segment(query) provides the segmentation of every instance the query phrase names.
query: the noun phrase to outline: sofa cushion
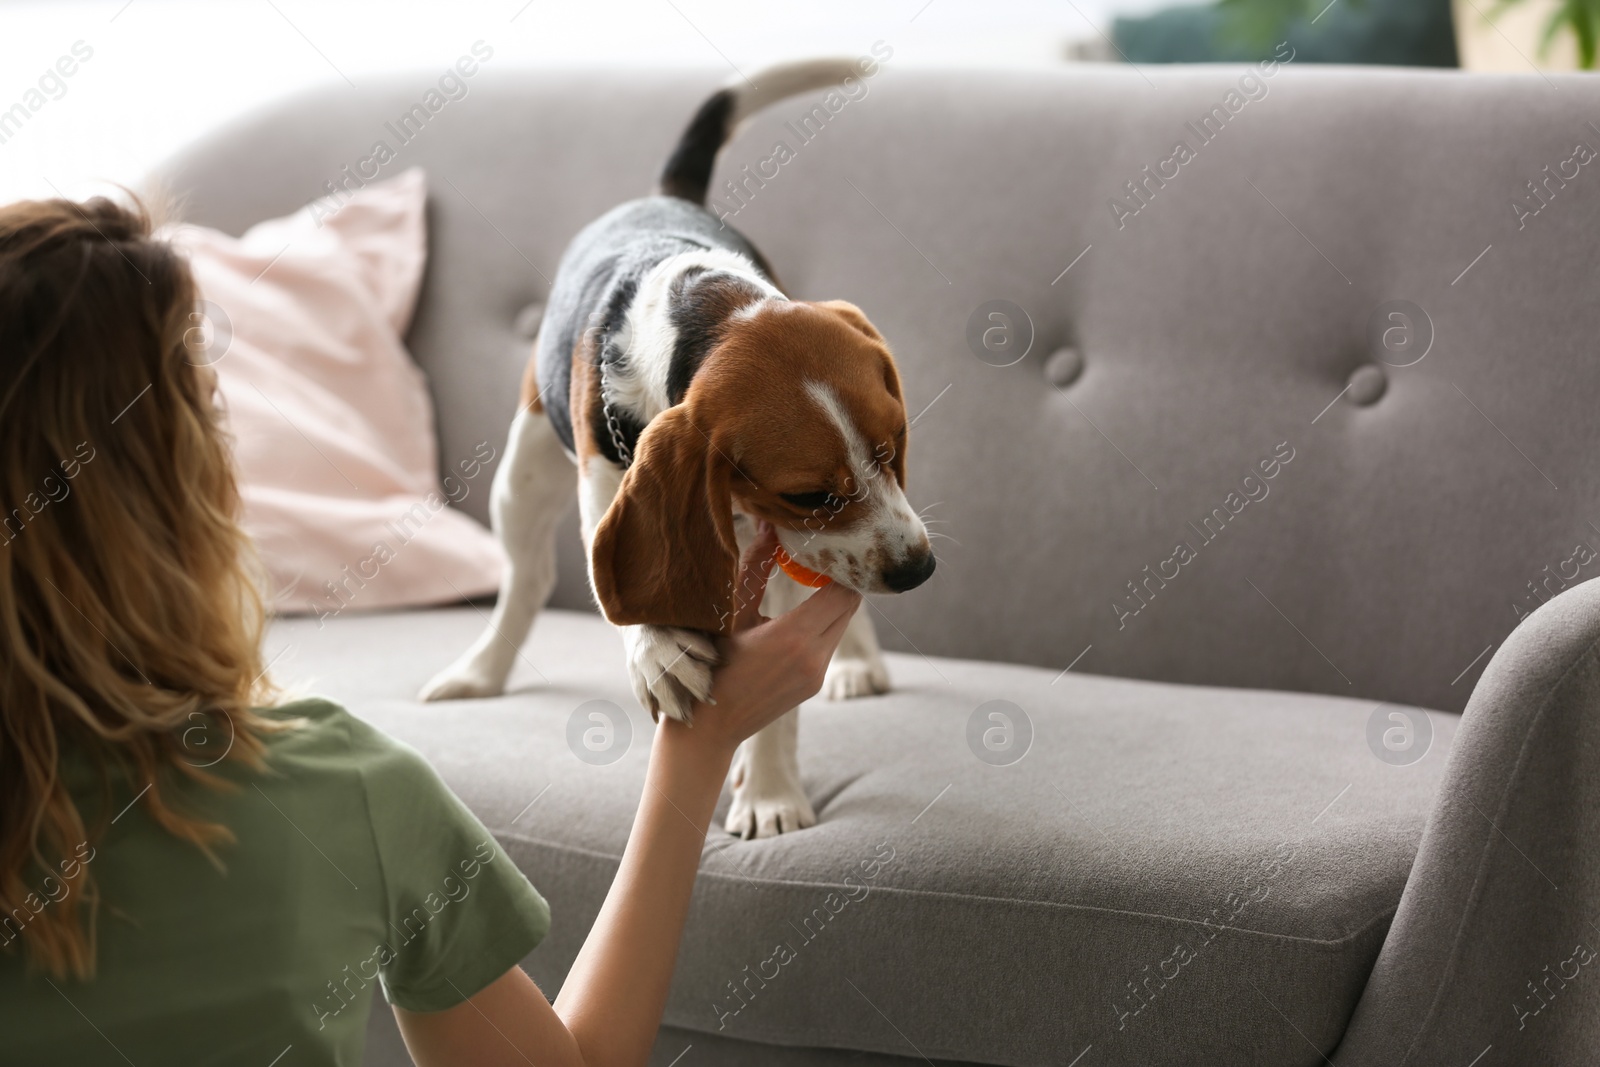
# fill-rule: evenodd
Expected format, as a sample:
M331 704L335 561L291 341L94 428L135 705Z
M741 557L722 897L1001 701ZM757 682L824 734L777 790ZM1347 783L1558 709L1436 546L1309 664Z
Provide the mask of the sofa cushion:
M495 457L504 436L483 439L476 462L455 461L441 479L428 384L400 340L414 311L426 260L426 180L415 168L347 196L336 209L319 202L279 218L257 221L240 239L202 226L176 226L170 234L189 260L210 329L205 361L214 368L238 473L245 529L258 545L277 610L337 615L352 604L364 609L440 604L492 591L499 585L503 553L490 532L456 506L489 489L483 461Z
M666 1018L672 1026L753 1041L1011 1064L1065 1063L1092 1045L1095 1063L1317 1065L1343 1033L1401 894L1456 725L1455 715L1431 713L1432 749L1406 766L1378 759L1369 745L1369 721L1387 723L1392 707L1341 698L1139 682L997 664L891 655L894 693L845 703L811 702L802 714L802 770L820 821L812 830L746 843L712 827ZM505 698L438 705L417 704L414 691L478 634L486 614L469 608L278 621L270 636L277 677L329 695L420 749L499 838L552 904L553 931L527 965L547 993L556 990L596 913L626 839L642 784L652 724L631 698L618 639L598 617L555 610L540 616ZM1008 714L1014 747L1000 757L984 746L1004 741Z

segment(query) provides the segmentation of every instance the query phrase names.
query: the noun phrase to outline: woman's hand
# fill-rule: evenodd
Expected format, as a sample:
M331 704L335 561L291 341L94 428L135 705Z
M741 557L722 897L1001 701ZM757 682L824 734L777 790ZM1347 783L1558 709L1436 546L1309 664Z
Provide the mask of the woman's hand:
M713 676L712 703L695 705L692 727L670 724L701 743L731 752L739 743L819 691L830 659L861 599L861 595L836 583L825 586L788 613L768 621L758 611L779 543L773 527L761 521L758 535L743 554L737 586L734 634L721 640L722 663Z

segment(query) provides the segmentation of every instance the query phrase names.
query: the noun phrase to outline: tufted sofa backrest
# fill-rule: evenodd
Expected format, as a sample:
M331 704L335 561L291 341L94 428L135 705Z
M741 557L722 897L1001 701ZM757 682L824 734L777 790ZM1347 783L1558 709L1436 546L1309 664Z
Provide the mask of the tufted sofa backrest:
M865 309L898 354L911 412L910 494L938 523L938 575L911 595L874 601L881 635L890 648L1157 679L1326 692L1460 709L1485 658L1533 605L1600 571L1600 362L1595 355L1600 249L1599 81L1582 76L1518 77L1346 69L1073 67L1029 74L899 71L890 63L846 98L786 101L760 117L725 151L715 185L722 210L763 249L793 297L850 299ZM435 85L431 74L302 94L206 138L163 170L196 221L233 231L306 202L385 140L395 152L382 174L421 164L430 174L432 256L409 343L433 386L445 464L504 438L537 313L564 245L584 222L645 190L692 110L718 79L710 74L534 73L484 69L403 145L391 125ZM558 605L590 607L574 524L563 542ZM486 493L464 504L484 519Z

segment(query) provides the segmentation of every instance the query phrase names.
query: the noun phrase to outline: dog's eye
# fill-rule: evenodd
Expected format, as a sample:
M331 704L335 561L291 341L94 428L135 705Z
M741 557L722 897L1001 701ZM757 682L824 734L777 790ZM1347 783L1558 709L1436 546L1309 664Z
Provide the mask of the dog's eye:
M813 492L780 494L785 501L795 507L809 510L835 507L843 501L826 490Z

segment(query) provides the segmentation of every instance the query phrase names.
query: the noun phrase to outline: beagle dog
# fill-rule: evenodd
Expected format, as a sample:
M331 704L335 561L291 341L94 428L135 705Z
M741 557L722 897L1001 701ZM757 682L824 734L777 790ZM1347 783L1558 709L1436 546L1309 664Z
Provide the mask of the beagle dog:
M734 588L742 548L765 518L793 562L864 593L899 593L925 582L935 568L926 528L905 497L907 418L897 368L882 336L852 303L789 300L758 250L703 206L717 153L743 118L783 97L845 83L863 72L853 60L818 60L779 66L711 96L699 109L663 169L658 194L622 204L581 230L560 263L491 496L492 521L509 562L491 623L472 647L422 689L424 701L498 695L555 578L554 533L570 505L573 461L592 592L608 620L621 629L633 690L646 710L687 721L694 701L707 699L718 654L712 636L729 632L740 593ZM762 838L816 823L799 775L795 710L745 743L734 766L729 832ZM858 608L827 672L824 692L835 699L887 691L888 679L871 620ZM811 591L775 570L761 608L769 617L785 612Z

